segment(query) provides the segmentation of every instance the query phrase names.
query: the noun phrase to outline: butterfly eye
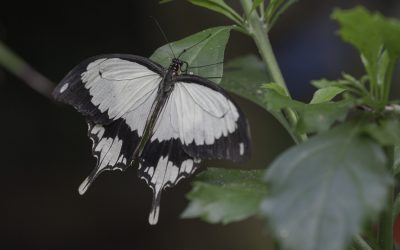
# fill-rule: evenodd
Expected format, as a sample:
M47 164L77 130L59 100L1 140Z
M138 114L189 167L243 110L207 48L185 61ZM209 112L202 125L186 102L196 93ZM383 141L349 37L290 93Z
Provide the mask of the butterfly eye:
M181 68L181 71L187 73L188 67L188 63L183 61L182 60L180 64Z

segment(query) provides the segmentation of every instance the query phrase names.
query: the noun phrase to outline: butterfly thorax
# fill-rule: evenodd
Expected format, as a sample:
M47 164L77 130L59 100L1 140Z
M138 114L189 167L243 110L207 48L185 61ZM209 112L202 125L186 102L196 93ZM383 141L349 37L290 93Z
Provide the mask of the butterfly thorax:
M169 66L164 78L163 85L162 89L163 87L164 92L168 92L172 90L173 89L173 85L175 81L173 81L175 77L179 76L180 75L185 72L182 69L183 65L187 63L177 58L174 58Z

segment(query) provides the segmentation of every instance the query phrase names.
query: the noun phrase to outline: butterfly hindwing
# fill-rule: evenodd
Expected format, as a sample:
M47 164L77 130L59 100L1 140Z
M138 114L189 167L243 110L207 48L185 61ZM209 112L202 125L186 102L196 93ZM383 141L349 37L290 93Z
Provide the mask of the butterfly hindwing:
M158 220L161 194L164 189L175 185L182 179L188 177L194 173L200 164L200 159L194 159L185 152L179 139L172 139L163 141L153 140L149 141L144 148L143 153L140 158L139 165L139 177L145 180L146 182L151 188L153 192L153 199L152 208L149 217L149 224L156 224Z
M99 174L107 170L119 170L124 171L130 164L132 160L134 150L140 139L136 131L131 131L122 118L108 125L96 124L92 122L88 122L88 134L92 142L92 153L97 160L95 168L79 187L79 193L84 194L88 188Z

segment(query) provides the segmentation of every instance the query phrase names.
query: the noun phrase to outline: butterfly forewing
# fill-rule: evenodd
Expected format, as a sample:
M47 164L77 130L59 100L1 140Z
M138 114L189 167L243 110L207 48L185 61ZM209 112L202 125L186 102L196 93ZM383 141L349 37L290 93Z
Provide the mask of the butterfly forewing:
M129 55L112 54L110 55L102 55L90 58L86 60L74 68L60 83L54 90L53 95L57 100L67 103L73 106L80 112L90 121L102 124L108 124L116 120L143 105L144 101L152 102L149 97L155 98L155 92L162 78L163 70L160 66L152 62L146 58ZM132 130L138 129L133 127Z

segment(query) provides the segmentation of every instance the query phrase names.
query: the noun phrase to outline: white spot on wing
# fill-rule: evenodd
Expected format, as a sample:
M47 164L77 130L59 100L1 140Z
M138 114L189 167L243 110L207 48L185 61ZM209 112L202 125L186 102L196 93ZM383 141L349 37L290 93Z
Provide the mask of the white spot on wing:
M61 87L60 92L61 93L62 93L69 87L69 83L66 83Z
M239 151L240 155L243 155L244 153L244 143L240 143L239 146Z

